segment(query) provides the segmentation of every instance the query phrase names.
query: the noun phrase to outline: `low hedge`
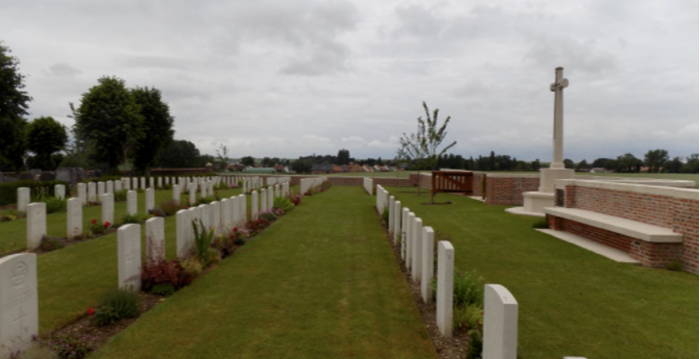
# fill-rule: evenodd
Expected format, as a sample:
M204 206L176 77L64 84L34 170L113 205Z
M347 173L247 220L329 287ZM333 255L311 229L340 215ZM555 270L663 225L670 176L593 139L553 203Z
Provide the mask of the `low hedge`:
M56 184L62 184L66 186L66 195L69 196L70 188L67 182L63 181L38 181L25 180L1 184L0 185L0 205L17 204L17 188L26 187L30 188L31 199L34 200L40 195L53 197L55 195L54 190Z

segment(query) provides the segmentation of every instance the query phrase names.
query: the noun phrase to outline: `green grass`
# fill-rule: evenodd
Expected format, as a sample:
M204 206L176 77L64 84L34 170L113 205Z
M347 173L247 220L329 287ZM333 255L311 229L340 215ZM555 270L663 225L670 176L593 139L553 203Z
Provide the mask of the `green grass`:
M397 178L408 179L410 174L416 174L416 171L393 171L389 172L367 172L369 173L361 172L338 173L332 174L325 174L322 176L350 177L358 177L381 178ZM428 173L428 171L421 171L421 173Z
M374 198L364 195L361 187L336 187L315 197L304 197L302 204L209 273L162 303L95 353L94 358L350 358L433 358L437 356L386 238L372 209Z
M95 305L101 294L117 286L117 255L116 232L108 235L94 239L59 250L39 255L37 263L40 319L40 332L58 328L83 315L89 307ZM165 218L166 254L169 258L174 258L176 251L176 218L173 216ZM57 232L61 227L63 232L55 234L65 236L65 213L57 214L47 215L49 228L54 227ZM156 191L156 204L171 198L171 191ZM240 189L219 191L220 195L228 197L240 193ZM145 226L142 224L142 255L145 256ZM145 203L144 195L140 195L138 211L144 211ZM125 202L116 204L121 207L122 213L126 213ZM6 225L19 221L0 224L0 230ZM21 236L25 236L24 227L20 228Z
M429 196L404 193L405 188L389 188L388 190L420 217L426 226L432 226L438 233L437 237L450 237L455 249L455 266L461 270L476 270L489 283L502 284L512 292L519 304L519 351L523 359L538 358L560 358L566 356L581 356L591 358L698 358L698 277L692 274L654 269L616 263L603 257L534 230L531 225L539 219L512 215L504 212L505 206L490 206L462 196L439 194L435 200L440 202L451 201L452 205L428 206Z

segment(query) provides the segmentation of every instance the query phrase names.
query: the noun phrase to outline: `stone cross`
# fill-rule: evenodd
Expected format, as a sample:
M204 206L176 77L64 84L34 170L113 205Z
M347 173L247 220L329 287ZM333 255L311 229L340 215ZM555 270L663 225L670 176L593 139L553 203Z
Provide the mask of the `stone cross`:
M36 254L30 253L24 253L5 256L0 260L0 357L11 357L12 352L29 349L32 344L32 336L38 334L38 306L37 283Z
M553 150L553 159L550 168L554 168L561 169L565 168L563 161L563 89L569 86L568 79L563 78L563 67L557 67L555 71L555 82L550 85L550 90L555 93L554 116Z

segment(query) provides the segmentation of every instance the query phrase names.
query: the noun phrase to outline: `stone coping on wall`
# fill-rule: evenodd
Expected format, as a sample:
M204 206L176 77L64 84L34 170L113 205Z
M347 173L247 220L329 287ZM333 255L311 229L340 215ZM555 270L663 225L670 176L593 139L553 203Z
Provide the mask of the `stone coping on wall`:
M683 239L683 235L675 232L671 229L613 216L581 209L572 208L550 207L543 209L547 215L563 218L624 235L642 240L647 242L658 243L682 243Z
M645 184L638 184L632 181L628 182L608 182L596 180L562 179L556 181L556 188L562 190L569 186L575 186L604 189L615 191L628 192L661 196L698 201L700 198L700 192L696 189L673 187L669 186L672 184L685 185L681 182L693 182L691 181L654 181L653 186L646 181L642 182Z

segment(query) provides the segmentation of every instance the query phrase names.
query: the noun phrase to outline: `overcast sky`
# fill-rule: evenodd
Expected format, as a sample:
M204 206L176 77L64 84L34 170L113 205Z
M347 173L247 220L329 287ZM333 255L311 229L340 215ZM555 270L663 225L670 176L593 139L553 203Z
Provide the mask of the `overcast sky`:
M613 157L629 152L641 158L648 149L662 148L682 157L698 152L699 115L698 70L698 0L496 1L326 1L302 0L224 1L60 0L0 0L0 38L18 59L31 97L31 118L50 115L70 128L69 103L79 105L81 96L103 76L124 78L128 87L158 87L175 118L175 138L192 141L204 153L212 154L223 143L233 158L249 155L292 158L313 154L335 154L343 147L355 158L394 158L400 135L416 131L416 118L424 115L421 102L440 110L440 121L451 115L446 142L458 141L452 152L467 157L488 154L491 150L526 160L552 160L553 93L549 90L556 66L562 66L570 84L564 92L564 157L575 160Z

